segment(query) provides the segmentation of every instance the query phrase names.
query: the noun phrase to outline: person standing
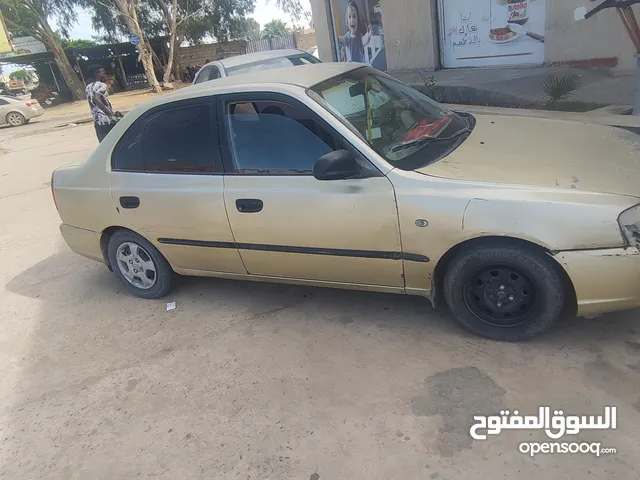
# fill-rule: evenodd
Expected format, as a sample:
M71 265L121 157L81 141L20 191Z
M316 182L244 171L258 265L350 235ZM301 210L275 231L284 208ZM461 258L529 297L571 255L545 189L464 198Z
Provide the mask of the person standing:
M106 83L107 77L104 68L100 66L92 66L90 73L93 81L86 86L85 92L90 108L93 117L96 134L100 143L123 115L119 112L114 112L111 104L108 98L108 88Z

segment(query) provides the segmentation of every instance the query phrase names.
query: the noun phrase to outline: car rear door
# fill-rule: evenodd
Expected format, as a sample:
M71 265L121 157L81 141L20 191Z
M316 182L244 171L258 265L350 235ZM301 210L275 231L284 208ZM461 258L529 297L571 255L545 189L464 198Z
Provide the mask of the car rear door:
M394 191L390 181L361 156L363 174L361 178L331 181L317 181L313 175L313 166L320 156L337 149L353 148L329 125L298 100L281 94L261 93L231 94L221 99L219 123L226 172L224 195L229 219L237 246L249 274L346 284L381 286L399 290L404 288L402 254Z
M11 105L9 101L3 98L0 98L0 125L4 124L7 122L6 117L8 112L9 112Z
M131 125L114 149L110 174L112 199L122 218L124 224L141 233L161 250L173 265L196 275L199 271L234 273L247 273L234 244L224 205L222 167L213 98L199 98L166 104L149 111Z

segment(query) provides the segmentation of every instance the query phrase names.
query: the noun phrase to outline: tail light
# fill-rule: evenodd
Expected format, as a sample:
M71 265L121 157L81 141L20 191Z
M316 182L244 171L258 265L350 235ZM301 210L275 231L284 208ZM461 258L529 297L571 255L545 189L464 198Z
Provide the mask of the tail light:
M54 170L51 175L51 180L50 184L51 188L51 192L55 207L56 207L56 210L58 210L57 203L55 195L54 184L54 180L55 170Z
M38 105L38 101L36 100L31 100L33 101L28 101L26 104L27 107L35 106Z

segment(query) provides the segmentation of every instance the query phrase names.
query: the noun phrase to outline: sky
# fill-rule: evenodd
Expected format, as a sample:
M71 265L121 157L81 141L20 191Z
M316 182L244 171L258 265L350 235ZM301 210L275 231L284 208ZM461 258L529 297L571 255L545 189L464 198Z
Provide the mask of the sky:
M281 19L291 26L293 22L291 18L280 10L276 5L275 0L256 0L256 7L254 13L250 16L256 19L262 26L274 19ZM70 31L70 37L76 39L92 39L92 36L96 34L92 27L89 13L85 11L78 11L78 21ZM300 0L304 9L311 12L309 0Z

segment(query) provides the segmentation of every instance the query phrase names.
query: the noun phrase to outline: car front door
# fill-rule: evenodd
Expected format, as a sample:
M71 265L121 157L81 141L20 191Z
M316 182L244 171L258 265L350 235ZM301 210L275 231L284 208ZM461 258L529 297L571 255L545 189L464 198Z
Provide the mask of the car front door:
M390 182L363 157L359 157L363 170L361 177L344 180L320 181L313 177L313 167L321 156L338 149L350 149L359 155L334 129L298 100L285 95L267 93L243 94L231 94L219 102L219 121L225 172L224 198L235 242L249 274L345 284L370 285L395 291L404 287L401 247L394 191Z
M132 124L117 144L112 155L111 186L112 199L125 225L141 233L159 248L174 266L196 274L201 271L247 274L235 246L224 206L222 166L213 98L203 98L162 105L146 113Z

